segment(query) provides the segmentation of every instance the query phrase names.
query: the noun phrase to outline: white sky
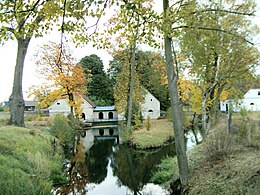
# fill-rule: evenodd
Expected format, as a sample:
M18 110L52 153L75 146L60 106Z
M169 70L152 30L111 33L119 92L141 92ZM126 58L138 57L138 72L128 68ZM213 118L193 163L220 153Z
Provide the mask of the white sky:
M8 100L12 90L14 71L16 59L17 45L16 41L7 41L2 47L0 44L0 64L1 68L0 81L0 102ZM46 35L42 38L32 39L29 46L25 61L23 75L23 89L24 99L28 99L27 94L28 90L31 85L38 85L42 83L35 73L36 68L35 64L35 60L33 58L33 54L37 46L41 45L49 40L55 41L59 40L59 33L51 33ZM102 60L104 64L105 68L107 68L110 60L113 60L106 50L98 50L94 48L89 45L83 48L73 48L73 44L70 44L71 48L73 51L74 57L79 60L84 57L88 55L95 54L99 56ZM260 26L260 9L259 9L256 16L254 20L256 24ZM257 41L258 42L258 46L260 49L260 42L259 37ZM260 8L260 2L256 1L258 2ZM259 70L260 73L260 67Z

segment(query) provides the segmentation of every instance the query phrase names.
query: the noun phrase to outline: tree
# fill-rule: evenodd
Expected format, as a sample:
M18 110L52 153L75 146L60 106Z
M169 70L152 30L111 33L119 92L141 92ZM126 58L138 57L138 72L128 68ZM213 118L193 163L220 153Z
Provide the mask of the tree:
M165 62L163 57L160 53L147 51L143 51L138 49L136 52L136 57L135 61L136 65L135 70L141 85L150 92L160 101L162 110L167 110L170 106L169 97L168 93L167 80L165 66ZM115 85L116 83L115 81L118 74L122 72L122 68L127 61L127 55L131 52L127 50L122 51L120 50L113 55L113 59L110 64L108 71L109 76L112 80Z
M38 59L36 63L38 67L38 72L42 75L44 75L46 80L47 80L51 83L45 86L50 89L56 89L43 97L40 96L42 102L51 99L56 99L60 97L65 96L68 98L72 116L77 115L75 116L80 116L81 113L80 106L82 102L81 97L85 92L86 77L82 68L79 64L76 64L75 60L72 56L68 48L63 47L60 54L61 45L53 42L49 42L51 43L43 45L39 51L38 50L35 57ZM35 90L34 94L39 94L39 90Z
M259 54L256 49L252 46L250 40L255 33L257 33L256 28L250 24L249 19L244 16L253 13L255 4L250 1L236 5L239 3L231 4L227 2L223 4L213 1L206 4L198 3L194 6L198 11L185 18L182 33L180 37L181 47L191 64L191 68L190 72L193 73L193 76L199 79L198 86L201 92L201 108L203 132L207 133L213 122L213 115L217 110L220 96L224 90L231 89L243 78L248 78L247 82L251 82L253 68L258 62Z
M101 43L105 43L105 47L111 45L110 34L118 35L116 40L118 44L119 48L127 48L131 50L131 63L129 64L131 68L130 75L128 102L127 127L129 128L131 124L132 111L133 97L133 91L135 80L135 61L136 45L142 41L146 41L150 43L154 39L148 39L153 35L153 31L145 31L149 28L146 27L154 24L150 20L152 14L153 14L151 1L140 0L138 1L119 1L116 5L120 6L120 10L109 20L108 29L103 32L102 34L107 36L101 38L102 42Z
M88 75L87 81L89 78L90 80L87 84L87 94L96 104L97 105L106 105L113 104L114 102L113 91L113 87L112 82L104 70L104 66L102 61L101 60L97 55L93 54L89 56L86 56L80 60L79 64L83 67L84 70L86 75Z
M24 62L29 44L32 38L41 36L48 31L53 29L53 26L57 25L62 34L61 39L61 43L63 40L63 34L65 31L72 35L74 41L80 40L86 42L90 39L89 33L90 27L95 28L100 18L103 14L108 0L104 1L97 1L99 0L81 2L61 0L53 1L55 0L41 0L21 1L23 0L15 1L5 0L0 2L0 42L2 43L11 39L16 39L18 44L17 56L16 61L12 94L9 99L10 103L10 123L19 126L25 126L24 121L24 103L22 91L22 79ZM98 21L94 24L86 25L86 16L90 16ZM61 16L62 20L58 20ZM99 5L103 3L103 6Z
M184 135L182 115L182 108L179 97L178 92L178 76L174 68L173 59L172 43L172 39L170 35L172 22L170 20L171 15L169 9L169 0L163 0L163 14L164 18L163 22L164 28L163 27L164 39L164 45L166 65L166 69L168 81L168 86L171 100L171 104L173 116L173 124L175 140L176 152L181 183L182 185L186 185L188 180L189 172L187 157L186 153Z
M128 100L129 96L130 80L131 75L130 71L130 65L131 54L127 51L123 51L125 52L118 51L118 53L114 55L118 57L116 58L120 58L120 61L118 61L120 69L120 70L117 74L116 72L115 82L114 93L115 101L115 105L119 113L125 113L127 117L129 113L130 112L125 112L128 111L126 107ZM133 102L136 106L137 107L136 112L140 112L140 106L144 99L145 92L140 83L139 75L138 74L136 70L134 70L135 80L133 88L133 95L132 93ZM137 114L134 111L133 114Z

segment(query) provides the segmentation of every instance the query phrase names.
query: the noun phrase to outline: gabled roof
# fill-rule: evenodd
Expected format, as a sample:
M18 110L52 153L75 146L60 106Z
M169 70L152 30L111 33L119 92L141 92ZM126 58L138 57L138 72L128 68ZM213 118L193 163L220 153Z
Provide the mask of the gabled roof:
M95 108L96 108L96 104L86 96L84 95L82 95L82 98L88 102L89 104Z

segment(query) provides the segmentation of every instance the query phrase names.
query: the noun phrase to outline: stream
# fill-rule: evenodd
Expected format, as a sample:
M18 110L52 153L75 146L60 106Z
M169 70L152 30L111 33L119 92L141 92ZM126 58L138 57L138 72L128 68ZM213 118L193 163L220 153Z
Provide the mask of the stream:
M55 194L71 194L108 195L140 195L138 194L147 195L165 195L168 193L159 186L150 182L153 172L155 172L158 164L160 163L162 159L168 156L175 156L175 146L173 142L159 149L147 150L137 150L123 144L119 144L119 136L97 136L93 130L88 130L79 140L76 149L76 153L71 162L72 171L68 166L68 176L70 180L69 184L60 188L55 191ZM193 148L196 144L192 133L186 134L187 140L187 150Z

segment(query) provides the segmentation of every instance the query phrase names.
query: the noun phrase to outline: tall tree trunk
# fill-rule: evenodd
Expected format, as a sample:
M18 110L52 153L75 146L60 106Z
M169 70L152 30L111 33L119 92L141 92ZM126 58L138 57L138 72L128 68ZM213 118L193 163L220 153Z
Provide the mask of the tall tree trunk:
M131 124L132 113L133 101L133 97L134 81L135 64L136 42L136 41L138 34L138 27L137 27L135 36L134 41L132 48L131 61L131 66L130 77L130 81L128 103L128 107L127 124L127 128L130 128Z
M24 119L24 104L22 88L22 80L23 72L24 62L28 47L29 46L30 38L24 38L26 39L18 38L17 37L18 47L16 62L15 71L13 85L12 93L9 99L10 105L10 124L23 127L25 126Z
M172 39L169 37L168 32L165 32L164 37L165 56L166 62L166 66L170 97L173 116L173 124L175 140L176 152L179 170L180 179L182 185L186 185L188 180L189 173L187 157L185 148L185 143L183 126L182 113L182 108L181 103L179 99L178 93L177 76L176 72L174 69L172 51ZM165 22L165 28L169 26L167 19L168 16L166 14L169 7L169 0L163 0L163 7L165 19L164 24Z
M75 105L74 98L74 97L73 93L68 93L68 95L70 106L70 112L72 119L74 116L74 106L72 105Z

